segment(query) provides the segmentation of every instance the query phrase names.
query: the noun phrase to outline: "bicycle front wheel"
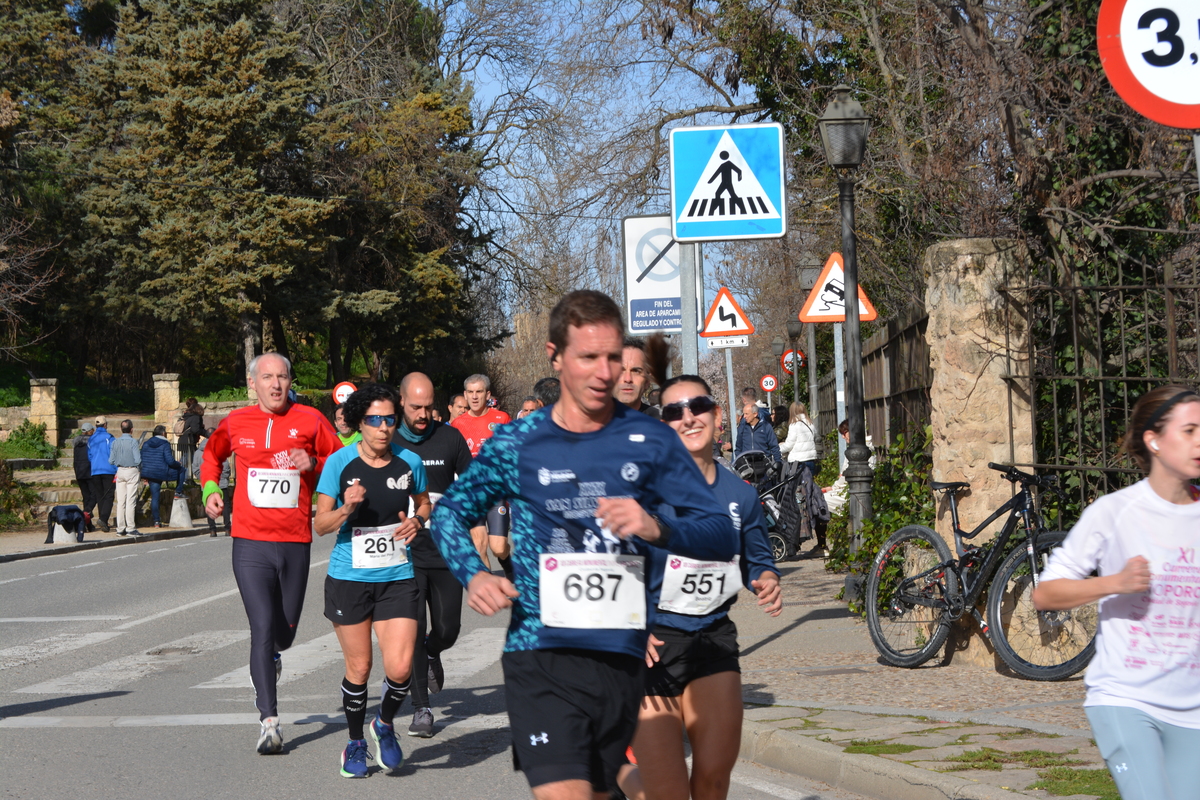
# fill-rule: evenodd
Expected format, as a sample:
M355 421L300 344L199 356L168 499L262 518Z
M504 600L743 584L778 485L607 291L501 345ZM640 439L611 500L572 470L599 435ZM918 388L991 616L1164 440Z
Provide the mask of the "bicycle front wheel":
M950 601L959 594L955 578L944 566L952 560L947 544L932 530L923 526L906 526L893 534L884 544L874 562L867 580L865 605L869 632L873 643L885 661L897 667L917 667L932 658L944 643L949 633L950 619L948 613Z
M1002 563L989 589L988 618L994 647L1004 662L1019 675L1032 680L1049 681L1067 678L1085 668L1094 654L1094 641L1098 626L1098 603L1093 603L1066 611L1038 611L1032 603L1033 575L1026 547L1018 547ZM1051 554L1065 540L1066 532L1046 532L1037 536L1035 559L1039 571L1044 570Z

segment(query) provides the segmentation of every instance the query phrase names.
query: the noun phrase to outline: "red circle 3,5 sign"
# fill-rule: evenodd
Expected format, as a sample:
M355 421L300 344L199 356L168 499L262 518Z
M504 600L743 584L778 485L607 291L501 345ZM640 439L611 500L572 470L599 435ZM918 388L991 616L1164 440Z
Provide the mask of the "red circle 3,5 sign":
M1192 0L1102 0L1097 27L1098 46L1102 64L1109 81L1120 96L1136 111L1152 120L1171 127L1192 129L1200 127L1200 11Z

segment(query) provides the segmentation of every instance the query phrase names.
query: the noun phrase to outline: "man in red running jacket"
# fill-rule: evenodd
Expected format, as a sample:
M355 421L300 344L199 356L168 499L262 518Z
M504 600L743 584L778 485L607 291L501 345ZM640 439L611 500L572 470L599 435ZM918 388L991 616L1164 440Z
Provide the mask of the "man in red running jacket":
M290 361L277 353L265 353L250 362L246 383L257 394L258 405L235 410L219 424L206 445L200 474L206 513L213 520L222 514L224 500L218 482L223 462L235 454L236 479L231 533L233 570L249 622L251 634L250 672L260 716L260 734L256 750L262 755L282 752L276 686L281 669L280 652L291 646L296 635L308 578L312 523L312 494L325 459L343 446L332 426L317 409L291 403L288 398L292 381Z
M490 379L485 374L474 374L464 380L464 394L469 410L452 420L450 424L461 432L467 442L472 458L477 457L484 442L492 436L498 427L511 421L510 415L496 408L490 407ZM472 527L471 534L481 559L488 564L487 552L489 548L496 556L506 575L511 576L508 508L502 503L490 509L483 524Z

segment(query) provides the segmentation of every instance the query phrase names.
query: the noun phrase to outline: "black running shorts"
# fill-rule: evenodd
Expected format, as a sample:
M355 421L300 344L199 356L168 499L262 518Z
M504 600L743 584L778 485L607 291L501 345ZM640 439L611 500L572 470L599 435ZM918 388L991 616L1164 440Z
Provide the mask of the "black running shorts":
M654 626L653 635L665 643L658 648L659 661L646 672L646 694L650 696L679 697L690 681L723 672L740 672L736 624L726 616L715 621L702 631L690 632L664 626Z
M417 620L418 592L415 579L408 579L385 582L363 582L344 580L326 576L324 591L325 595L325 615L331 622L341 625L354 625L369 619L374 621L401 618Z
M567 780L588 780L595 791L608 792L617 788L616 776L635 731L642 695L645 667L642 660L626 654L570 649L505 652L502 657L506 698L513 740L514 768L523 771L531 787Z
M510 524L509 509L506 503L502 502L489 510L486 517L486 525L489 536L508 536L510 529Z

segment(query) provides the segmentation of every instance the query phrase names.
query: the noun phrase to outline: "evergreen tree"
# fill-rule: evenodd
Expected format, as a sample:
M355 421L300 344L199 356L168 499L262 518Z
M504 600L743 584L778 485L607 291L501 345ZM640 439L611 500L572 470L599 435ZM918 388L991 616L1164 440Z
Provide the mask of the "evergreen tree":
M136 314L197 326L236 316L244 361L261 351L261 309L276 285L291 279L303 281L323 248L321 225L331 209L328 203L293 195L311 194L304 161L312 86L310 73L297 57L295 39L277 30L262 4L253 0L149 0L122 3L111 45L99 50L85 68L82 82L87 88L85 127L75 149L91 176L81 195L87 211L87 239L78 249L96 284L105 288L107 311L118 319Z

